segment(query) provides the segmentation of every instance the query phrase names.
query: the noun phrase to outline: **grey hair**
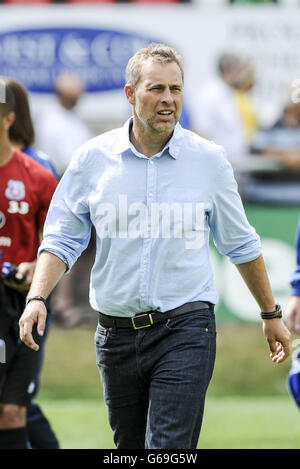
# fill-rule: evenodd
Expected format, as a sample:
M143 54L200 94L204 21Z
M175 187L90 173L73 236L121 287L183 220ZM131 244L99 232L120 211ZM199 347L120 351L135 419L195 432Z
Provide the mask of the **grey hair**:
M156 43L151 43L149 46L138 50L130 59L127 65L125 74L126 78L126 83L134 88L136 87L139 80L142 66L147 62L156 62L164 64L175 62L179 67L181 71L182 77L182 81L184 81L184 73L182 63L182 59L180 55L176 50L171 47L164 44Z

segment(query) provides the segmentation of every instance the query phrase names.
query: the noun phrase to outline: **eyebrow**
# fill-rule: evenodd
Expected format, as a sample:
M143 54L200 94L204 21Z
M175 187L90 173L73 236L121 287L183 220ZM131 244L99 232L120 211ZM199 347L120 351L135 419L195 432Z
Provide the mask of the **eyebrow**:
M173 83L166 85L162 83L158 82L159 83L152 83L146 84L146 88L155 88L157 87L162 88L166 88L164 87L169 86L171 88L178 88L182 89L183 88L183 84L175 83Z

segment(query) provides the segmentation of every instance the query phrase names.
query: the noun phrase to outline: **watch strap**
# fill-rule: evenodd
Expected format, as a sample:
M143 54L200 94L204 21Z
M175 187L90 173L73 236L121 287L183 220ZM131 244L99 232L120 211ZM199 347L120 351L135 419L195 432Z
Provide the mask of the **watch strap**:
M26 307L29 302L34 300L41 301L46 305L46 299L44 297L40 296L34 296L30 297L27 297L26 300L25 305Z
M275 304L276 308L274 311L270 312L261 312L261 318L263 319L267 319L282 318L282 310L280 305L279 304Z

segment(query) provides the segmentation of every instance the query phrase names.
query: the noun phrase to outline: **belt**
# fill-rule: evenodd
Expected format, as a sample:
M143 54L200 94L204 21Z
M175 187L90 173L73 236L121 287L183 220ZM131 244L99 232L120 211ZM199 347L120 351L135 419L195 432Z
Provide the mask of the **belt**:
M187 303L181 306L163 313L156 310L150 311L143 313L139 313L133 317L119 317L106 315L100 312L99 313L99 324L105 327L120 328L135 329L135 330L151 326L158 323L161 323L171 318L193 311L204 309L209 309L213 312L214 304L207 302L198 301L194 302Z

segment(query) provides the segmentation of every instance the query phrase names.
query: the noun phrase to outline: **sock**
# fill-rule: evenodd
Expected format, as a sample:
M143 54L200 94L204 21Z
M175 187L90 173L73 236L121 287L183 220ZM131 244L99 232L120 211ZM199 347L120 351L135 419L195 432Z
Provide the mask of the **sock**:
M26 427L17 427L19 428L0 429L0 449L28 449L27 440L27 431Z
M27 426L30 443L33 449L59 449L59 444L57 439L47 419L43 413L40 407L35 403L31 403L27 411Z

